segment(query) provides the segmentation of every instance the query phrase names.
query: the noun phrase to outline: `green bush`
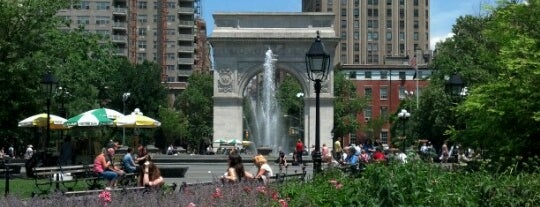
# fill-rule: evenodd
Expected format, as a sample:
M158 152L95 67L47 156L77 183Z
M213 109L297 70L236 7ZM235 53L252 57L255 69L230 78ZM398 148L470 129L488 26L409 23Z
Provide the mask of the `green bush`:
M288 197L290 206L540 206L540 177L538 173L516 173L515 171L507 170L501 173L492 173L482 170L472 172L466 170L444 167L439 164L431 164L420 162L411 162L406 164L383 165L373 164L369 165L359 178L352 178L338 170L330 170L316 177L308 183L288 183L280 187L279 191L283 197Z

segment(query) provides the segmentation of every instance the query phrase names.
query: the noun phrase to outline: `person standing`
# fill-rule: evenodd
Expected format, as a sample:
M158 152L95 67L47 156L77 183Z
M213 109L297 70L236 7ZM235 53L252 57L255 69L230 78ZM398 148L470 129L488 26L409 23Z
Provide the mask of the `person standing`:
M341 143L341 137L338 137L338 138L334 144L334 151L335 153L334 158L338 161L342 160L342 155L343 151Z
M28 161L29 160L32 158L33 154L33 147L32 145L28 145L26 151L24 155L24 159Z
M69 135L65 137L64 141L61 146L60 151L60 164L63 165L70 165L72 164L73 152L73 146L71 141L71 137Z
M303 156L304 146L301 140L299 139L298 138L296 145L296 156L298 164L303 164L303 160L302 158Z
M15 156L15 151L13 145L10 145L10 147L8 149L7 155L12 158L16 157Z

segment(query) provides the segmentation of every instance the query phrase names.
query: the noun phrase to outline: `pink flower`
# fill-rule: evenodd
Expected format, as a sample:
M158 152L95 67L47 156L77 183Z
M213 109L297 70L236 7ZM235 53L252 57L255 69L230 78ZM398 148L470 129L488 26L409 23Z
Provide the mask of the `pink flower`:
M272 199L274 200L278 200L279 196L280 195L276 192L273 192L272 195Z
M266 187L264 186L259 186L255 189L259 192L262 193L266 193Z
M196 203L195 205L193 202L191 202L185 207L196 207Z
M334 186L336 187L334 188L339 189L343 187L343 184L339 183Z
M280 207L288 207L288 204L286 200L282 199L281 199L278 201L280 205Z
M213 194L211 195L215 198L219 198L223 197L222 192L223 191L219 188L216 188Z
M329 181L331 184L335 185L339 182L337 180L333 179Z
M247 186L246 186L242 189L247 193L251 192L251 188Z
M343 184L338 181L334 179L330 180L329 183L330 183L337 189L341 189L343 186Z
M109 191L102 191L98 196L101 202L106 205L108 203L112 202L112 200L111 195Z

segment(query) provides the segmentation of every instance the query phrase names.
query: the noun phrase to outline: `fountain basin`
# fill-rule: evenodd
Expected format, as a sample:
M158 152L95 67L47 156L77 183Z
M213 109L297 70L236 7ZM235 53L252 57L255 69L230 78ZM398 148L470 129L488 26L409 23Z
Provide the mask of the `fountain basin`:
M270 155L273 150L271 147L258 147L257 150L258 154L260 154L266 156Z

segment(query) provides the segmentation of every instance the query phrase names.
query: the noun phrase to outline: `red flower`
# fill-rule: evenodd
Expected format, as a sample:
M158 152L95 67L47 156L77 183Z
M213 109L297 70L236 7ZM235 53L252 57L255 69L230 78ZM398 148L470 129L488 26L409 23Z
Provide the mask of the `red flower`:
M102 191L98 196L101 202L106 205L108 203L112 202L112 200L111 195L109 191Z
M246 186L242 189L247 193L251 192L251 188L247 186Z
M278 200L279 196L280 195L276 192L273 192L272 195L272 199L274 200Z
M258 186L256 189L257 191L264 194L265 192L266 194L266 187L264 186Z
M333 179L329 181L336 189L339 189L343 187L343 184L338 181L334 179Z

